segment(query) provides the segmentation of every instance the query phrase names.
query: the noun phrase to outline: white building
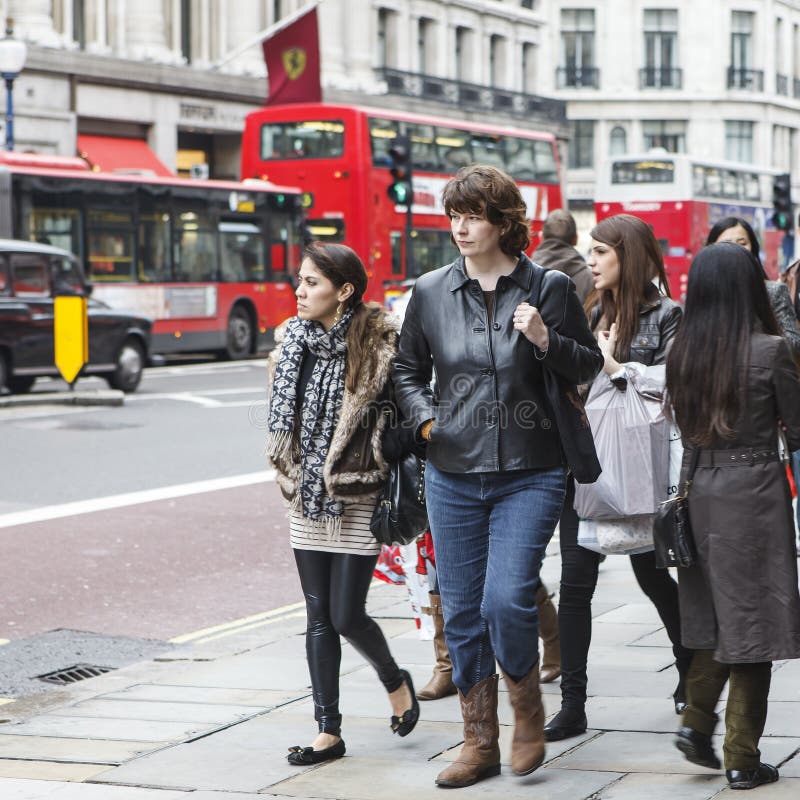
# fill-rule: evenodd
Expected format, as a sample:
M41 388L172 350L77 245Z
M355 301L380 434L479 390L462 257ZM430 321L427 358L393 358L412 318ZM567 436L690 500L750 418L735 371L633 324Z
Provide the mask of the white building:
M230 61L227 57L270 25L305 4L306 0L0 0L0 9L14 19L14 34L29 44L27 64L14 85L16 149L74 155L81 136L98 135L145 142L168 168L186 173L192 164L207 164L212 178L238 175L239 141L245 115L263 103L267 90L261 47L257 44ZM568 132L563 103L539 96L541 57L545 45L543 3L534 0L322 0L320 12L323 99L431 112L456 118L512 122L519 126L552 130L565 140Z
M537 91L566 100L572 130L566 192L573 209L591 205L596 167L611 155L639 152L658 146L675 152L754 163L796 173L800 155L797 132L800 125L800 2L796 0L606 0L602 3L585 0L554 0L542 4L547 30L540 63L549 67L540 72Z

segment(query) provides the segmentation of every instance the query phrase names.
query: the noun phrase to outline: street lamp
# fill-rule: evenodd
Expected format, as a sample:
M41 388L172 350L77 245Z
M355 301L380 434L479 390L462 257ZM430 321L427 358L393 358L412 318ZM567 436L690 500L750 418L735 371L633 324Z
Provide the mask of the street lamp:
M5 81L7 98L6 109L6 150L14 150L13 127L13 82L22 70L25 63L27 52L26 44L13 38L13 19L7 17L6 22L5 38L0 39L0 74Z

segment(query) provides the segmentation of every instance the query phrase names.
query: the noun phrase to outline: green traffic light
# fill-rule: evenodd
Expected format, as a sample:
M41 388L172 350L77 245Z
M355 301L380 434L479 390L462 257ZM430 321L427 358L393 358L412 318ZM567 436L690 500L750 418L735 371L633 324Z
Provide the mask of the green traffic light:
M408 183L402 182L398 182L391 184L388 188L388 196L397 204L405 206L410 198L411 188Z

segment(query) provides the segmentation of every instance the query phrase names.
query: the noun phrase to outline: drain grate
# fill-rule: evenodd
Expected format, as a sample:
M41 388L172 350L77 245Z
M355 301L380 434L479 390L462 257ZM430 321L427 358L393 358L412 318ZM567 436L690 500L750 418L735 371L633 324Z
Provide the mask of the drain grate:
M57 685L67 685L90 678L100 676L113 670L115 668L84 664L79 664L63 669L42 675L36 676L39 680Z

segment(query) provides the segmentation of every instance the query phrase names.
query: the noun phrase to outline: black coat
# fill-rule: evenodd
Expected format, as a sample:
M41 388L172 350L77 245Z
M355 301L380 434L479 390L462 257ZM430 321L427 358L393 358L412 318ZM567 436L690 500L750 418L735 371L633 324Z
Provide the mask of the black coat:
M539 303L543 318L549 322L549 347L544 354L513 328L513 312L521 302L529 302L535 272L543 270L522 254L512 274L497 279L493 320L489 325L483 293L477 280L467 277L462 257L448 266L424 275L417 281L405 317L393 371L394 386L401 411L418 427L429 419L435 419L426 457L442 471L469 473L545 468L565 464L559 434L548 405L543 376L545 367L572 384L589 382L602 367L602 355L589 328L573 283L565 278L543 282ZM434 369L436 374L436 393L429 387Z

